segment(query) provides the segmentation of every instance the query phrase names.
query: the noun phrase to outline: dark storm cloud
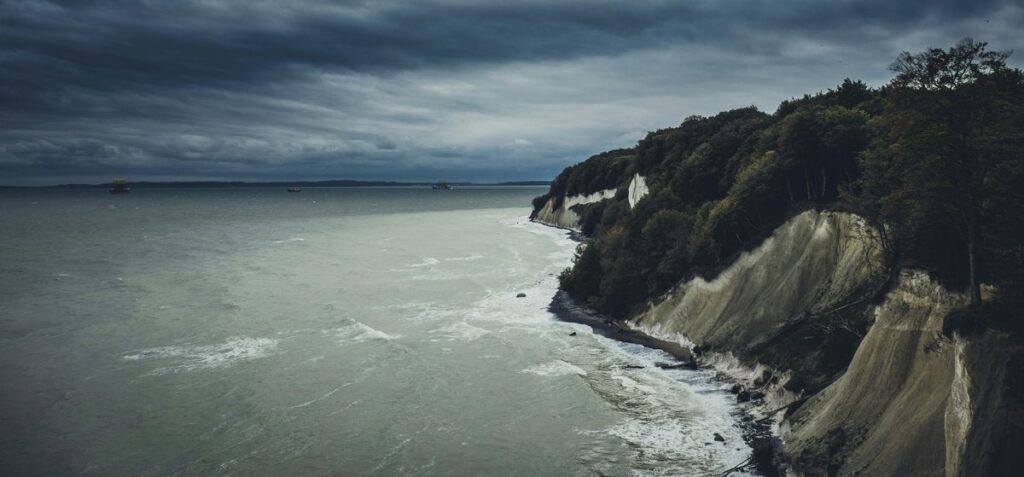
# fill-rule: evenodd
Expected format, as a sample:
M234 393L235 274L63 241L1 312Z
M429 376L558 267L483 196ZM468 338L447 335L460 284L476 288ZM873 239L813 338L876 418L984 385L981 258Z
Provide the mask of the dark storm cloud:
M1022 8L1006 1L743 2L726 0L675 2L306 2L238 1L116 2L0 2L0 168L7 183L127 174L153 176L270 178L307 177L417 178L462 175L466 179L545 178L570 162L607 147L630 145L644 130L671 125L686 115L754 103L766 108L789 95L826 88L844 77L885 78L885 66L898 50L950 45L965 34L992 41L996 48L1018 47Z

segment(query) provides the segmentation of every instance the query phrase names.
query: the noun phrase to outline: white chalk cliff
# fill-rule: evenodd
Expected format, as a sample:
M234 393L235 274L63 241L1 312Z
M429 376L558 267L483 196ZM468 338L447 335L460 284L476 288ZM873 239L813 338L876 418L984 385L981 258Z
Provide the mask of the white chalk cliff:
M800 475L921 475L952 476L1004 475L997 453L1006 451L1002 437L1007 421L1021 421L1019 403L1009 402L1007 381L1013 373L1021 373L1022 349L1010 343L1006 335L990 331L967 338L943 333L943 322L950 311L968 305L966 294L949 292L920 271L904 270L894 288L874 310L875 321L861 343L845 375L811 399L788 419L783 437Z
M871 230L860 218L846 213L806 211L780 226L761 246L741 256L711 282L698 278L684 282L628 322L631 327L654 336L707 350L702 361L764 395L761 413L791 404L800 406L790 417L776 419L794 475L949 476L1000 475L1014 445L1024 443L1006 442L1007 422L1021 424L1020 399L1024 352L1005 335L989 331L977 336L943 335L943 323L950 310L966 305L966 296L943 289L922 272L904 271L879 304L871 304L872 291L883 288L880 249ZM847 336L856 350L851 361L829 363L830 338ZM868 329L860 340L858 324Z
M562 196L560 205L556 197L549 198L540 210L536 211L533 220L544 224L576 231L580 231L580 215L574 210L575 206L590 204L614 198L617 192L615 187L587 194L571 195ZM649 193L645 178L635 173L628 186L628 194L627 198L630 208L634 208L638 201Z
M637 172L632 179L628 187L628 201L630 208L634 208L641 199L648 194L649 191L646 183L646 179Z
M617 189L612 188L588 194L562 196L561 205L556 207L556 197L549 198L542 208L537 212L533 219L538 222L557 227L580 231L580 216L573 210L574 206L589 204L612 198L616 195Z
M704 360L749 386L766 373L775 377L769 385L757 384L772 406L780 406L796 399L801 387L791 385L791 370L759 363L755 359L799 322L805 327L834 327L829 311L841 308L862 298L854 294L862 285L881 273L880 249L861 219L849 214L811 210L801 213L777 229L772 236L754 250L744 253L730 266L709 282L700 277L680 284L659 302L631 320L630 326L649 335L707 349Z

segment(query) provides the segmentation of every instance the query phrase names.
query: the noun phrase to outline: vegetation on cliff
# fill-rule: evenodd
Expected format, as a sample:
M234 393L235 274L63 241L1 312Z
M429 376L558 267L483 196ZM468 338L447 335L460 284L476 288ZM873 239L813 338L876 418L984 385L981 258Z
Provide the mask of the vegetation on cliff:
M585 161L568 167L561 172L552 183L548 193L537 197L533 200L534 214L551 198L555 199L554 208L560 208L565 196L583 195L611 188L617 187L620 179L632 165L633 153L632 149L619 149L601 153L591 157Z
M892 226L891 246L903 256L914 257L933 266L944 278L969 287L973 305L981 302L980 282L1011 278L996 276L1001 272L1017 272L991 261L1021 243L1019 237L997 231L1001 227L1019 227L1022 214L1021 175L1023 166L1020 147L1024 144L1024 87L1020 71L1005 67L1006 53L986 51L985 44L965 40L950 50L933 49L917 55L903 54L892 67L897 74L886 93L879 116L874 120L872 145L860 157L864 174L857 191L868 203L865 212ZM944 257L960 257L949 261Z
M783 102L773 115L747 107L708 117L688 117L680 126L652 132L631 150L618 150L598 155L561 173L537 208L549 199L624 186L635 171L646 178L650 193L631 210L623 195L581 209L581 228L593 239L578 251L573 266L560 276L562 288L578 301L604 313L621 316L687 278L713 278L741 252L757 246L788 218L807 208L849 209L867 218L880 230L890 264L909 264L929 270L951 287L973 289L978 304L980 282L996 284L1002 297L1017 297L1024 261L1024 249L1018 233L1024 229L1024 72L1005 66L1007 54L988 51L985 44L966 39L948 50L934 49L917 55L903 54L892 67L896 77L883 88L871 89L861 82L848 80L828 91Z

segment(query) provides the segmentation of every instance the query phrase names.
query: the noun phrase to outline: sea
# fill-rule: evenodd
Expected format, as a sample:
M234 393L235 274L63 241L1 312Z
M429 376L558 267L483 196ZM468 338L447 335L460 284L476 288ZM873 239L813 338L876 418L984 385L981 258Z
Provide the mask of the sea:
M308 188L296 194L277 188L143 188L117 196L99 188L0 189L0 471L2 475L203 476L430 476L434 475L527 476L717 475L750 457L735 399L709 370L663 369L655 365L675 361L662 351L603 337L584 325L560 321L549 310L559 273L569 265L578 244L566 231L529 222L530 201L547 188L524 187L465 187L439 192L428 187Z

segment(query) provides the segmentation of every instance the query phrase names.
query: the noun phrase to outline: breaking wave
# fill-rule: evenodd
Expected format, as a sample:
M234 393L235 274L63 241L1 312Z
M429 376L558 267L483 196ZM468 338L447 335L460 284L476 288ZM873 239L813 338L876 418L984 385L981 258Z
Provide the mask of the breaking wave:
M525 369L521 372L549 377L569 375L587 376L587 372L581 368L577 366L562 360L556 360L551 362L537 365Z
M172 361L173 364L154 369L148 374L160 374L191 371L221 368L231 366L241 362L266 357L277 348L278 340L266 338L232 337L221 344L211 345L185 345L158 347L139 350L121 357L125 360L131 361L154 360L152 359Z

